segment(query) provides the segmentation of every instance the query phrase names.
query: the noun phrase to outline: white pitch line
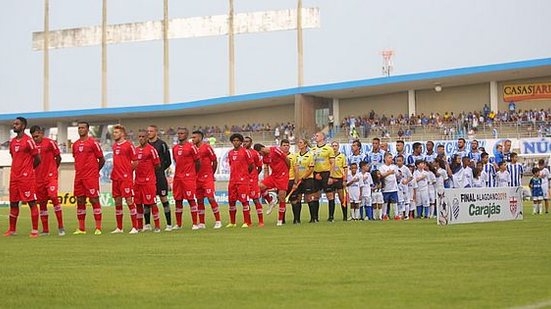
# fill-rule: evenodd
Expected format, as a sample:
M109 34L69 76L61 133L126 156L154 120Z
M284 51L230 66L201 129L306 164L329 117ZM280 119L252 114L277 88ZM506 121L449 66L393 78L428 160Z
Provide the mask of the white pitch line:
M551 300L546 300L548 301L545 301L533 304L526 305L524 306L514 307L511 309L536 309L543 308L551 306Z

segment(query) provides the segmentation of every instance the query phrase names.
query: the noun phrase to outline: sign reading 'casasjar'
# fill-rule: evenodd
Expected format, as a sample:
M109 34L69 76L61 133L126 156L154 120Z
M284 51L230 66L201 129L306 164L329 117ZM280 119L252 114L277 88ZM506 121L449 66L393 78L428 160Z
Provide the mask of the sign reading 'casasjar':
M528 100L545 99L551 99L551 81L546 83L539 83L519 84L503 85L503 99L505 102L518 101Z

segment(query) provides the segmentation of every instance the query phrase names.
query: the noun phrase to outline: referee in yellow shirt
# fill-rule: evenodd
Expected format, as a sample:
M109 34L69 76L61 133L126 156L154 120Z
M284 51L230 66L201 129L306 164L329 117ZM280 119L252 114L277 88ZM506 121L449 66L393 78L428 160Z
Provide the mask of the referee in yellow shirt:
M334 164L330 174L330 184L331 191L327 193L328 200L329 206L329 215L328 222L334 222L335 202L335 192L338 194L342 212L343 216L343 221L347 221L347 203L345 199L344 193L343 186L344 179L348 173L347 162L345 155L338 150L340 146L338 142L334 141L331 145L335 155Z
M314 137L316 144L311 150L314 155L314 173L315 193L312 199L308 204L310 209L311 218L310 223L314 223L319 222L319 201L322 189L327 194L328 198L332 193L330 178L330 173L333 168L335 160L335 155L332 147L326 144L326 138L324 132L317 132Z
M314 191L314 178L313 174L314 166L314 154L308 150L308 141L302 138L297 141L298 152L294 153L294 164L291 165L293 170L293 180L289 182L289 192L292 192L289 198L291 202L294 217L293 224L297 224L301 223L300 218L301 217L302 197L303 193L307 202L311 202Z

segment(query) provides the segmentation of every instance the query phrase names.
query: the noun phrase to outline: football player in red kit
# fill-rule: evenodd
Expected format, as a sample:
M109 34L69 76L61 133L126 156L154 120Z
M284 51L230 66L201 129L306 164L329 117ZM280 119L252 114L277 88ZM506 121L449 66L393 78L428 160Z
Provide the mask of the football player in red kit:
M173 192L176 205L176 216L177 224L174 229L181 229L182 225L183 207L183 199L187 200L190 207L192 222L192 230L198 230L198 208L195 200L196 188L196 178L197 173L200 169L200 162L197 147L188 141L189 130L185 128L180 128L177 130L178 144L173 147L173 158L176 166L173 184Z
M197 174L197 180L196 195L198 207L199 225L200 230L205 228L205 209L204 198L207 198L212 209L215 219L214 229L218 229L222 227L220 216L218 203L215 199L215 182L214 175L217 169L217 158L212 147L207 143L203 143L204 135L202 131L194 131L192 134L192 140L198 151L198 155L200 159L200 168Z
M35 170L36 178L36 190L38 202L40 210L40 218L42 222L43 229L41 236L49 235L48 213L47 204L50 199L54 207L54 212L56 216L58 224L58 236L64 236L65 234L62 215L62 211L58 195L58 170L61 160L60 151L56 142L44 136L44 130L40 127L35 125L30 128L30 132L35 142L40 154L41 162Z
M136 169L136 174L134 188L134 200L137 210L137 227L141 232L143 229L143 222L144 206L147 213L152 213L155 227L154 232L160 232L159 210L155 200L156 196L156 171L160 166L160 159L155 147L148 143L148 136L146 130L140 130L138 134L139 145L136 149L138 162Z
M244 139L241 134L235 133L230 136L230 140L234 148L228 152L228 157L230 168L230 180L228 186L228 201L229 205L230 223L225 227L236 227L236 214L237 210L235 202L240 201L243 206L243 212L244 222L242 226L244 228L248 228L251 224L250 210L248 200L249 195L250 173L253 169L253 159L248 151L242 146Z
M253 159L253 169L250 174L250 186L249 190L250 192L249 197L252 199L256 209L258 218L258 226L263 228L264 224L263 213L262 205L260 201L259 175L262 170L263 164L262 159L257 151L251 148L253 142L251 137L245 137L244 140L243 145L250 153Z
M10 183L9 192L10 204L9 227L8 231L3 236L12 236L16 234L16 226L19 213L19 203L24 202L29 205L31 212L32 229L30 237L35 238L39 236L38 231L38 221L39 213L36 205L35 178L35 169L40 163L40 154L33 139L24 133L28 121L22 117L17 117L13 123L13 131L17 134L10 142L10 154L12 158L12 164L10 174Z
M112 194L115 201L115 206L117 227L111 234L123 233L123 212L122 199L124 198L129 209L132 224L132 228L129 234L138 234L136 215L137 215L136 207L133 200L134 193L133 189L134 183L134 170L138 164L136 150L133 144L129 141L125 139L126 135L126 130L124 126L116 124L113 128L113 138L115 143L113 145L113 168L111 173L112 187Z
M77 217L79 224L79 228L72 234L86 234L85 226L86 206L86 198L88 198L92 206L96 226L95 235L102 235L102 211L99 199L99 172L105 163L103 153L99 144L93 137L89 136L89 124L86 122L78 122L78 129L79 139L72 145L72 152L75 162L74 194L77 198Z
M283 139L280 144L280 148L276 146L272 147L266 147L261 144L255 144L253 148L263 156L269 156L269 164L271 171L270 175L261 181L260 188L262 197L268 201L273 206L272 199L268 194L268 190L277 188L279 204L279 212L277 225L279 226L283 225L283 220L285 213L286 204L285 200L289 179L289 172L290 162L287 156L289 152L290 144L287 139Z

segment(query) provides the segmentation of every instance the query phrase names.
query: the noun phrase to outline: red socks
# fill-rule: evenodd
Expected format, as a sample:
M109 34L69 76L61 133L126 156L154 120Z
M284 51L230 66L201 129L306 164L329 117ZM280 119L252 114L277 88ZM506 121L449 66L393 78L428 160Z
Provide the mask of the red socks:
M37 206L35 204L34 206L30 206L31 213L32 227L32 231L38 231L39 212L39 210Z
M40 215L40 219L42 223L43 228L43 232L47 233L49 232L48 215L47 202L41 202L39 203Z
M284 215L285 215L286 205L285 201L280 201L279 204L279 208L278 219L279 221L283 221Z
M213 199L209 199L209 202L211 206L214 216L216 221L221 221L220 218L219 208L218 204L214 198Z
M96 228L97 230L101 230L102 228L102 211L101 206L99 202L95 203L92 204Z
M178 200L174 202L176 203L175 213L177 224L177 226L182 227L183 206L183 202L182 200Z
M252 223L250 213L250 207L248 202L242 203L243 205L243 211L244 223L251 225Z
M261 192L262 197L269 203L271 203L273 199L272 198L269 194L269 192L268 191L265 191Z
M19 207L17 206L15 207L10 207L10 211L9 220L10 227L9 230L13 232L17 231L16 230L17 219L19 214Z
M263 214L262 205L258 199L255 199L254 202L258 217L259 224L263 224L264 222L263 218Z
M57 204L58 205L54 205L54 211L58 224L58 229L60 229L64 227L63 221L62 210L61 205Z
M122 230L123 228L123 209L122 205L120 206L115 206L115 210L116 218L117 228Z
M136 206L137 205L133 204L128 205L128 206L130 213L132 226L133 228L137 228L137 213Z
M230 223L232 224L236 224L236 211L237 213L236 202L234 201L230 201L229 203L229 207Z
M198 215L199 219L199 223L204 224L205 224L205 208L204 199L198 199L197 201Z
M138 230L142 230L143 228L143 223L144 209L143 204L137 204L136 207L136 218L137 228Z
M151 207L151 209L153 216L155 228L158 229L160 228L159 211L158 206L155 204L154 203Z
M187 200L189 204L192 222L193 225L197 225L198 219L198 208L196 203L194 199L189 199L191 200Z

